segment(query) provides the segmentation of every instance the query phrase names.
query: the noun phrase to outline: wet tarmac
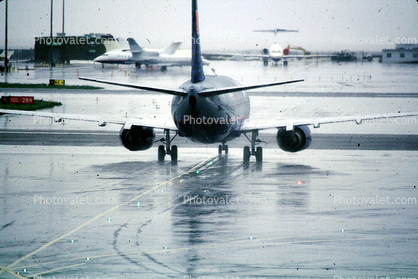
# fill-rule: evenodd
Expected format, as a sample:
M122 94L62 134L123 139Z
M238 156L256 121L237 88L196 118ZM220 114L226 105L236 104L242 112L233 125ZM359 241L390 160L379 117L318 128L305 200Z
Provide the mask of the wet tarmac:
M216 156L216 149L194 148L182 148L178 166L156 163L155 148L139 153L131 153L118 147L2 146L0 150L1 194L1 266L15 274L38 278L68 278L72 277L115 278L253 278L327 278L361 276L414 277L417 273L417 191L416 174L418 153L410 151L373 151L309 150L296 154L289 154L273 149L265 149L263 165L242 163L242 149L231 148L228 158ZM11 273L3 272L0 278L16 278Z
M274 132L262 134L264 153L263 163L242 164L242 148L246 143L245 137L231 143L228 157L217 155L217 146L198 145L179 138L179 161L177 167L168 163L158 164L156 147L142 152L130 152L119 145L118 126L98 127L92 124L68 123L54 123L45 120L3 115L0 119L0 278L259 278L418 278L417 144L418 126L414 118L407 121L354 124L326 125L314 130L312 148L295 154L286 153L277 148ZM296 69L308 78L308 84L296 90L288 87L279 90L280 96L272 96L273 92L252 93L252 113L259 119L273 114L278 117L327 116L356 113L373 113L417 110L417 95L416 66L382 65L377 63L337 64L305 64L295 61L295 65L264 68L255 62L235 62L243 66L231 75L245 84L281 76L290 77ZM106 90L89 92L32 90L35 97L62 101L64 106L53 108L55 112L107 115L139 115L157 119L169 116L170 97L138 93L106 86ZM188 75L188 67L150 73L142 69L132 75L114 71L115 79L148 82L161 81L160 86L178 86ZM28 76L36 80L62 76L71 83L78 82L75 67L51 70L41 69ZM90 76L105 77L112 71L85 65L79 71L85 70ZM357 72L363 76L372 75L371 81L349 80ZM344 87L334 79L344 72L347 77ZM18 90L2 90L6 94L27 94ZM318 89L320 81L313 78L320 75L325 89ZM22 81L21 73L7 78ZM226 68L232 68L234 62L226 62Z
M0 130L0 145L7 145L16 146L27 145L50 146L117 146L123 148L119 139L119 133L113 132L103 132L59 130L54 131L48 130L33 130L29 131L23 130ZM418 151L418 135L386 135L366 134L362 135L356 134L314 134L313 139L309 149L361 150L413 150ZM219 144L209 144L205 145L198 143L191 142L186 138L178 137L171 143L184 148L195 147L216 149ZM263 142L258 145L264 148L269 148L278 149L276 135L271 133L260 133L260 138ZM243 136L228 143L228 146L234 148L241 148L251 143ZM155 137L157 141L153 144L155 149L161 143L157 140L165 137L162 132L157 132Z

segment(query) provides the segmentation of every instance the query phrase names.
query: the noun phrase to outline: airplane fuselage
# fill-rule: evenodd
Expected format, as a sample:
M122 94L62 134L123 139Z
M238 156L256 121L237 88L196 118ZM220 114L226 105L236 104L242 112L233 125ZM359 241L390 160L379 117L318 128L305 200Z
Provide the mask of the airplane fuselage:
M280 61L283 57L283 50L281 46L277 44L273 44L270 48L269 52L270 54L270 59L276 62Z
M170 55L161 53L157 51L151 51L144 49L144 51L137 53L133 53L130 51L110 51L94 59L94 63L95 62L110 64L133 64L138 63L148 65L155 65L182 66L190 66L191 62L190 55ZM203 65L207 65L210 63L208 61L203 59Z
M131 64L135 62L131 59L133 58L133 54L129 51L110 51L94 59L94 62L104 63L115 64Z
M181 136L189 137L192 141L209 144L228 141L239 136L240 134L239 130L249 116L250 112L250 101L245 91L243 91L208 97L203 97L198 93L206 89L217 89L237 86L240 84L229 77L221 76L207 76L204 81L197 83L186 82L179 87L188 93L188 97L174 96L172 103L172 116Z

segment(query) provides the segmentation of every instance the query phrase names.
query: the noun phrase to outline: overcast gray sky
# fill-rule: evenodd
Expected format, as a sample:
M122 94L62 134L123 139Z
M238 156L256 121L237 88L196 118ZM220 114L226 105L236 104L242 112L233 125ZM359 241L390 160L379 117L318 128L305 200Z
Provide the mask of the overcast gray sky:
M387 44L387 39L392 43L409 38L410 42L418 41L418 0L353 0L349 1L335 0L285 0L199 0L200 31L203 51L214 50L242 50L268 47L275 42L285 47L288 43L314 51L325 50L372 50L379 51L384 48L394 48L393 44ZM65 14L67 35L82 35L86 33L110 33L116 37L133 37L144 47L162 48L171 41L183 41L182 49L190 49L191 7L191 0L65 0L66 9ZM9 47L14 48L29 48L34 46L34 36L44 35L49 36L50 0L9 0ZM62 10L62 0L54 0L54 33L61 32ZM300 33L281 33L275 39L273 34L253 33L253 29L272 29L274 28L297 29ZM4 13L5 5L3 0L0 4L0 48L4 48Z

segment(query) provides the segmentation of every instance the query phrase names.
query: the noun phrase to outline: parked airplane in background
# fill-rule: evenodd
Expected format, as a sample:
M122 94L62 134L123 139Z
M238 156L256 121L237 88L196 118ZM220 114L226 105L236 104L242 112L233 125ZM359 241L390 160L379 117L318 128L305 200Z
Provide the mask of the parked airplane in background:
M9 62L11 58L14 53L14 51L12 51L8 50L7 55L8 57L7 58ZM0 55L0 61L4 61L5 59L5 51L3 51Z
M110 41L106 44L106 53L94 59L94 62L98 62L104 64L108 63L111 64L135 64L138 69L142 65L155 67L156 66L160 67L162 71L166 71L167 67L180 66L191 66L191 59L190 55L176 54L176 52L181 44L181 42L172 42L164 50L141 48L132 37L127 39L128 44L121 46L120 43L124 44L127 42L122 39L118 39L119 43L116 41ZM209 64L206 60L205 65Z
M253 57L262 59L264 66L268 66L269 60L272 60L276 65L281 60L283 60L283 64L287 67L288 63L287 59L296 58L300 59L313 58L320 58L331 57L326 55L312 55L308 54L300 55L294 55L290 54L290 48L288 47L283 49L280 45L275 42L268 50L267 48L263 49L263 53L259 55L257 54L233 54L233 56L248 57ZM266 30L253 30L253 32L265 32L274 33L276 38L277 33L286 32L299 32L298 30L278 29L270 29Z
M187 137L193 141L203 143L220 143L218 152L228 154L228 147L226 143L244 134L250 142L252 146L244 146L243 161L248 163L251 156L255 156L258 163L262 162L263 153L261 147L255 147L261 142L258 138L260 130L271 129L277 129L277 144L283 150L289 152L296 152L307 148L311 141L311 134L308 125L318 128L321 124L354 121L359 125L363 120L381 118L415 116L418 112L374 115L366 116L350 116L298 119L274 120L261 123L250 123L246 121L249 117L250 111L250 101L245 90L300 82L304 80L294 80L246 86L241 86L237 81L225 76L205 76L202 63L198 22L197 0L192 0L192 60L191 79L183 84L177 89L170 89L154 86L147 86L84 78L80 79L173 95L171 110L173 123L166 122L158 125L154 119L149 120L138 118L104 119L100 117L42 112L37 112L0 109L0 113L3 113L50 117L59 122L65 119L79 120L97 122L101 126L111 123L122 125L120 136L122 144L131 151L137 151L149 149L154 144L155 136L154 129L163 129L165 134L165 139L160 140L166 144L158 147L158 160L163 162L166 155L170 155L172 164L177 164L178 150L176 145L171 145L172 140L177 136ZM175 132L175 136L171 138L170 131ZM251 133L251 137L247 137L247 133ZM276 118L272 114L271 119Z

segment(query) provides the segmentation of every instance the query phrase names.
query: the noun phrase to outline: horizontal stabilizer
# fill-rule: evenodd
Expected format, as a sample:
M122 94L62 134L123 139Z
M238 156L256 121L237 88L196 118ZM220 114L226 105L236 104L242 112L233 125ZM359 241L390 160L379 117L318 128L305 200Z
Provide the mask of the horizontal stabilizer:
M103 80L94 79L79 77L80 80L92 81L95 82L114 85L128 87L137 89L146 90L162 93L172 95L183 96L187 96L187 94L184 90L180 89L174 90L176 89L170 89L158 87L137 85L125 83L114 82Z
M297 30L282 29L276 28L278 29L274 29L260 30L253 30L253 32L265 32L276 33L274 34L281 32L300 32Z
M236 92L241 91L254 89L273 86L282 85L305 81L302 79L298 80L294 80L282 82L269 83L249 86L243 86L224 88L220 89L206 90L199 93L199 95L206 97L214 96L219 95Z

